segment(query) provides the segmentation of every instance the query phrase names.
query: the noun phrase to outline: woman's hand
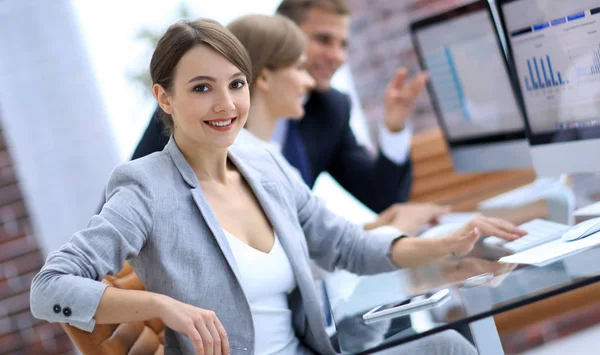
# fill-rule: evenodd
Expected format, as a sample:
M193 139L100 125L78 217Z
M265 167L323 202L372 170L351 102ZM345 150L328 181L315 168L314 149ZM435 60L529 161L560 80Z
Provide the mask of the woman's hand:
M397 267L404 268L409 268L419 266L438 261L450 255L459 256L463 256L469 253L481 235L497 236L506 240L514 240L528 233L515 226L511 223L500 219L487 217L478 215L454 232L450 234L437 238L413 238L409 237L396 239L392 244L390 256L392 261Z
M496 218L486 217L478 215L470 221L454 232L443 238L453 256L464 256L470 252L481 235L494 236L510 241L517 239L527 234L527 232L504 220Z
M397 228L405 234L411 236L416 236L422 228L428 224L437 225L439 222L438 218L445 214L450 212L450 207L426 203L398 203L389 207L379 215L375 221L364 226L364 230L372 230L379 227L387 225Z
M230 355L230 350L227 335L225 329L213 311L199 308L183 303L166 296L161 296L158 302L159 315L164 324L175 331L185 335L191 339L193 345L197 355Z

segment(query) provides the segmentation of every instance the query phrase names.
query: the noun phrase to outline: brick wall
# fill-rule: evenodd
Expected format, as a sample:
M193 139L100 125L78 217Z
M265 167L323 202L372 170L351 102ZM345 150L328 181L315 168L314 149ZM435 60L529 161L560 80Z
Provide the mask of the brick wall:
M71 342L58 324L52 324L32 318L29 308L29 294L30 284L33 277L43 264L44 260L37 239L33 235L26 206L22 196L12 159L5 143L2 129L0 126L0 354L68 354L73 353Z
M383 116L383 96L386 85L399 67L407 67L410 76L419 70L418 61L411 40L409 30L409 24L418 18L467 2L466 0L348 0L352 9L352 17L349 48L349 63L356 89L366 118L369 122L372 137L376 140L374 121ZM419 99L415 112L411 118L416 132L437 126L429 96L426 92Z

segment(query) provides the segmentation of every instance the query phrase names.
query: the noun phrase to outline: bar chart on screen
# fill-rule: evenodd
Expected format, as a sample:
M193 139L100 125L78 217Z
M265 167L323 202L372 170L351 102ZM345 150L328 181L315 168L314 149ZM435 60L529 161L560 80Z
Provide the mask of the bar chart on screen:
M522 84L528 92L564 86L570 84L600 83L600 44L595 48L590 49L588 44L581 48L570 48L568 54L571 65L567 70L569 75L565 78L563 73L559 70L555 70L550 55L534 56L525 60L528 73L523 78ZM584 53L574 54L575 51Z
M571 95L584 98L589 85L597 86L600 82L600 26L596 21L584 22L572 22L581 18L574 15L569 23L555 21L549 22L557 25L541 28L537 31L529 32L520 39L513 42L518 47L520 56L517 63L521 89L531 97L544 97L551 100L554 94L562 90L575 91Z
M453 55L449 46L445 46L443 49L426 55L425 59L429 70L431 82L435 89L441 111L445 114L450 114L457 117L465 122L471 122L471 115L467 107L467 101L461 81L457 74L456 65Z
M593 11L582 11L559 19L544 22L544 26L533 25L522 30L511 33L511 42L514 48L515 58L520 87L527 105L527 110L532 122L537 122L539 127L532 123L532 129L547 130L564 127L576 128L598 118L598 107L600 107L600 21L596 20Z
M569 81L563 81L560 71L554 71L551 60L549 55L536 58L535 56L527 60L527 66L529 75L524 77L524 83L527 91L537 90L554 87L565 85ZM542 73L540 76L540 70Z
M426 53L424 57L430 76L430 82L437 97L438 106L454 137L467 136L492 127L508 130L515 129L512 125L507 126L508 122L505 118L515 116L515 99L506 75L506 69L495 38L492 32L486 35L479 35L446 44Z

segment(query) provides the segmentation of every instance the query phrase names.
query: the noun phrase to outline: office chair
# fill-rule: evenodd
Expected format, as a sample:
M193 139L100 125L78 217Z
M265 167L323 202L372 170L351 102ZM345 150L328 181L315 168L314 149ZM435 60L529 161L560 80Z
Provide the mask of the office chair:
M164 355L164 327L161 319L154 319L149 321L129 323L96 325L92 334L63 323L62 327L81 353L85 355ZM116 288L125 289L144 290L143 286L135 273L129 264L125 263L124 268L117 274L113 276L106 276L102 281Z

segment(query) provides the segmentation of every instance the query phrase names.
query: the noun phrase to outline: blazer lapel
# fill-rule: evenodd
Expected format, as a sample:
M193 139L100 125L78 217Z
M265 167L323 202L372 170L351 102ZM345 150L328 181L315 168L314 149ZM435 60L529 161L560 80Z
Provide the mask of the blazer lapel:
M219 223L202 191L196 176L192 169L174 141L173 137L171 137L165 149L167 150L177 168L181 174L185 182L190 186L192 196L200 212L218 244L225 258L239 283L241 279L238 267L223 230Z
M280 213L283 206L283 200L278 187L274 182L267 180L262 180L260 172L245 163L240 159L230 149L229 156L243 176L253 191L279 239L294 269L299 269L305 266L306 257L305 250L300 242L294 238L305 236L291 235L294 231L290 229L290 222L285 220L285 214Z

